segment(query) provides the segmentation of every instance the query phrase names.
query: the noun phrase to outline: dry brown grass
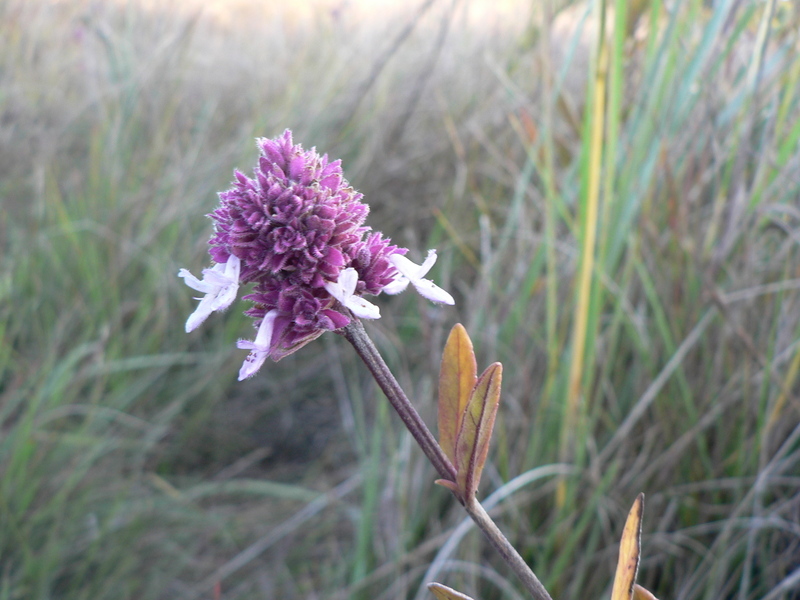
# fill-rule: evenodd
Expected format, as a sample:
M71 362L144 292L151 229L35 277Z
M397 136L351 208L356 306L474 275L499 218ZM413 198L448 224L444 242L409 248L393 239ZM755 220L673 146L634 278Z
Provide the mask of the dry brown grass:
M240 356L232 344L250 330L234 310L191 337L181 327L192 302L174 275L180 265L196 271L205 263L206 214L236 165L246 169L256 158L252 139L293 129L297 140L343 159L346 174L373 206L371 223L417 253L436 245L442 255L435 278L458 296L450 313L408 298L386 299L383 320L370 329L425 417L432 418L434 378L445 333L456 319L467 324L482 363L504 361L504 392L486 494L557 459L569 367L585 180L584 65L593 63L582 45L558 98L546 94L557 86L581 7L562 10L548 31L527 2L435 2L419 16L426 4L334 3L221 2L159 3L7 0L0 5L0 244L6 253L0 282L0 598L209 598L221 579L222 598L413 598L428 566L462 517L399 428L350 352L331 335L245 384L233 383ZM779 2L762 62L757 61L762 8L742 5L722 16L693 1L655 16L636 2L619 60L626 67L624 93L613 106L619 129L601 209L583 404L566 504L558 508L553 478L539 479L512 493L498 506L503 526L557 597L602 596L609 585L622 518L639 490L647 493L642 582L663 597L790 597L797 590L798 444L799 229L797 8ZM473 534L460 543L444 582L485 600L498 597L503 568ZM560 53L545 52L546 32ZM728 28L712 35L715 18Z

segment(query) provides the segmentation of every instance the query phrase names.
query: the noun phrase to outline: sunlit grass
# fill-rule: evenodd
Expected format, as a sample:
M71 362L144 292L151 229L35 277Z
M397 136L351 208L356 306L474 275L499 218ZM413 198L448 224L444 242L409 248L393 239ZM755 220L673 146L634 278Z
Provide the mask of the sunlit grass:
M607 77L596 66L597 19L577 3L546 16L523 1L488 17L484 5L438 3L372 12L358 4L339 16L327 10L290 18L279 9L241 5L161 12L134 4L6 1L0 12L0 291L0 598L214 598L218 588L223 598L419 598L424 575L463 517L390 413L349 349L331 334L242 384L235 381L241 354L233 343L252 332L236 307L187 336L182 327L194 301L176 276L179 267L202 268L215 193L255 160L254 138L293 128L296 140L344 160L344 170L372 206L371 222L420 257L429 246L440 249L434 279L456 295L455 309L437 308L410 295L379 300L384 317L370 328L400 380L433 427L435 378L446 333L457 320L468 326L480 363L504 362L504 386L491 461L484 474L486 496L496 491L498 521L557 599L609 594L621 525L636 494L647 494L640 582L663 598L789 598L799 590L800 447L797 391L800 345L798 13L793 3L677 3L618 1L606 17ZM483 600L511 596L517 584L476 533L466 534L436 579Z

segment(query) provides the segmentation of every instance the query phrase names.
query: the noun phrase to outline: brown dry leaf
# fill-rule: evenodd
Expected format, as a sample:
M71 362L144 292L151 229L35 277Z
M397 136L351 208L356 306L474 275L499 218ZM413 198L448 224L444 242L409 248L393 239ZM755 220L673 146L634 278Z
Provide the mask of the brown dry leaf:
M464 412L477 379L477 366L472 343L465 328L460 324L456 324L452 329L445 346L440 370L439 385L438 424L440 444L446 456L455 463L456 440L459 433Z
M633 596L633 600L658 600L652 593L641 586L637 584L634 587Z
M436 596L437 600L473 600L471 597L438 583L430 583L428 586L429 590Z
M634 586L639 563L641 547L641 531L644 501L644 494L640 492L630 511L625 524L621 540L618 562L611 595L611 600L632 600L634 596Z
M493 362L484 372L478 380L468 402L456 443L456 455L457 485L464 501L468 503L473 501L488 453L490 440L499 403L502 377L502 364Z

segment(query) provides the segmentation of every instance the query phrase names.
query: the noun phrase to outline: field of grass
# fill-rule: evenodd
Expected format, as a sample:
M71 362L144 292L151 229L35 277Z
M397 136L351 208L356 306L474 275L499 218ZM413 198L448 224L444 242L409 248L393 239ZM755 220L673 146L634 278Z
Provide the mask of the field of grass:
M422 585L434 579L483 600L523 598L520 586L476 530L460 528L464 513L423 458L344 339L329 334L242 384L235 380L244 352L235 347L236 338L253 336L251 323L236 306L187 336L182 326L196 301L175 274L205 267L210 213L237 166L247 171L257 159L253 138L293 130L296 141L343 159L345 174L372 207L370 223L421 258L428 247L440 250L433 278L456 296L456 308L437 307L411 294L377 299L384 318L366 327L433 431L436 376L446 334L459 321L471 332L481 368L496 360L504 364L503 396L482 491L499 524L556 599L608 597L624 517L639 491L647 494L639 582L663 599L797 599L800 589L800 10L796 2L609 0L604 19L579 2L432 0L408 4L317 2L293 12L286 3L239 0L228 3L61 0L0 0L0 277L0 600L371 599L432 598Z

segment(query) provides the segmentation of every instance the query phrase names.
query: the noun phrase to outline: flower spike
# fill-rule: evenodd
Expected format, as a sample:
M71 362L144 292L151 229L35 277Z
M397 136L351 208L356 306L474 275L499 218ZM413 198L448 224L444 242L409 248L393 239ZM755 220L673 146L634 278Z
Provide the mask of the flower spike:
M389 260L400 274L395 280L382 289L386 294L397 294L405 290L410 282L419 294L433 302L454 305L455 301L449 293L436 285L431 280L423 278L430 270L437 260L436 250L429 250L426 258L422 265L417 265L403 255L395 254L389 256Z
M185 325L187 332L196 329L213 311L225 309L236 299L239 286L253 285L244 299L253 304L244 314L254 319L258 330L255 341L239 340L238 347L252 350L240 372L240 380L252 376L268 357L276 361L295 352L327 331L339 331L350 324L354 316L364 319L380 319L380 308L365 299L367 295L377 296L384 291L397 294L411 282L422 295L436 302L453 304L453 298L424 277L437 258L432 250L421 267L403 258L407 251L365 224L370 207L344 177L340 162L294 143L290 129L274 139L259 138L256 142L260 155L250 175L236 169L231 187L219 194L219 204L209 215L214 227L208 250L216 266L204 270L202 281L183 268L179 273L187 285L205 294Z
M190 287L205 294L195 310L186 321L185 329L187 333L192 331L205 321L212 312L225 309L232 304L237 295L239 283L240 259L231 253L226 263L219 263L210 269L203 269L203 279L199 280L186 269L180 269L178 276L184 278L184 282Z

